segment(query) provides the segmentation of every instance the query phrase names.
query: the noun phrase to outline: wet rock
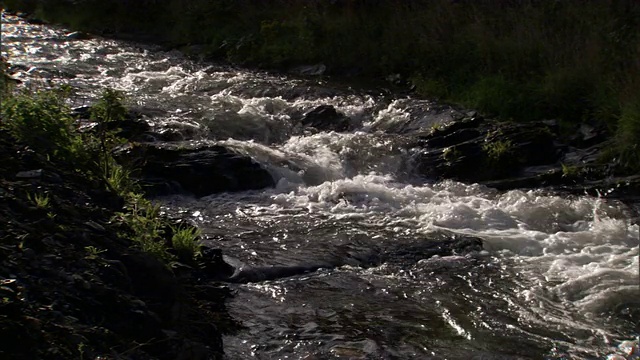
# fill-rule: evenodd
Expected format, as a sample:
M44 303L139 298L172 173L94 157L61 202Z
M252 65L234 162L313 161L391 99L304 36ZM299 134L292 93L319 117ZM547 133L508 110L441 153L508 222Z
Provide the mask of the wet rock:
M177 183L183 190L200 197L216 193L251 190L259 189L274 186L273 179L267 170L249 157L238 154L222 146L209 146L193 147L151 144L141 144L120 155L122 160L140 164L141 179L148 185L147 191L154 194L167 194L163 191L174 191ZM167 186L158 186L163 184Z
M336 131L340 132L352 130L354 126L349 118L336 110L332 105L321 105L306 113L300 121L303 126L314 128L321 131Z
M70 40L88 40L92 38L91 35L88 34L80 31L76 31L68 34L65 37L65 39Z
M204 360L209 358L209 349L204 345L200 343L185 340L183 344L182 348L176 360Z
M234 267L230 265L224 261L222 252L220 249L206 248L201 252L202 256L201 261L204 269L207 273L208 277L215 279L225 279L231 276L235 271Z
M139 107L128 109L123 119L119 121L110 121L105 124L106 130L115 132L117 136L124 138L131 141L140 141L144 139L146 134L150 132L151 128L149 124L145 119L158 114L157 110ZM93 122L91 116L92 106L81 106L72 109L72 116L82 124L81 130L86 131L95 131L99 125L95 122Z
M326 65L322 64L314 64L316 65L312 65L300 66L292 69L291 72L299 75L308 76L317 76L322 75L326 72L327 68Z
M419 134L413 150L416 155L414 159L417 171L425 177L434 178L451 178L462 181L475 182L482 182L526 176L525 169L535 166L556 164L564 147L555 142L556 135L550 129L548 125L541 122L523 124L489 121L478 117L458 122L442 130L437 130L425 135Z

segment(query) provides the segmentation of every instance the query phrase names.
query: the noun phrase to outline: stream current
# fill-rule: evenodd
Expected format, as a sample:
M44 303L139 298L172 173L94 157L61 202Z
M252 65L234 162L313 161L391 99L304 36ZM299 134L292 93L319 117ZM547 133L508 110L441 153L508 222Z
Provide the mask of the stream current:
M2 55L9 59L14 77L26 88L68 83L76 90L72 106L89 105L106 86L125 92L129 105L140 109L157 132L170 132L185 142L217 143L254 158L269 170L278 185L266 190L217 194L201 198L179 195L156 198L168 213L189 218L201 227L209 245L223 249L224 253L248 265L296 265L340 254L345 248L362 250L428 242L441 233L475 236L484 240L484 250L462 255L420 259L419 255L369 268L348 265L292 277L258 283L228 285L236 292L228 304L230 312L246 329L224 338L228 359L573 359L616 358L614 354L624 354L637 341L640 312L638 225L631 222L624 204L589 196L560 196L540 190L500 192L480 185L420 178L411 172L411 155L401 147L409 133L463 117L465 111L425 100L362 91L320 80L303 79L191 61L177 52L165 52L153 47L98 38L87 40L71 40L64 29L30 24L4 13L2 19ZM361 125L354 132L310 132L297 125L300 115L320 105L331 105Z

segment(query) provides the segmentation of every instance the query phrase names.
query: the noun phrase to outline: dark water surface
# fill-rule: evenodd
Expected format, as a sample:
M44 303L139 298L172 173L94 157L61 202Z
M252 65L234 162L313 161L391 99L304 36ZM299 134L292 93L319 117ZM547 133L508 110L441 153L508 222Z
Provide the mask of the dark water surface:
M367 269L353 264L279 280L232 286L237 293L229 305L231 313L247 327L237 335L224 338L228 359L592 359L623 354L630 341L637 339L639 320L638 227L627 218L622 204L597 198L557 196L539 191L510 191L503 194L476 184L430 181L412 175L410 154L401 147L408 139L403 134L459 119L463 111L424 100L374 95L316 80L312 81L193 62L174 52L164 52L150 47L103 39L69 40L64 30L24 23L16 17L2 15L2 53L13 65L13 73L27 88L69 83L78 90L73 105L89 104L105 86L126 92L131 105L142 109L157 132L170 131L185 140L218 143L251 156L269 169L278 185L273 189L196 198L180 195L158 199L168 212L191 218L201 226L210 243L247 265L290 265L343 256L350 251L399 248L398 243L418 249L444 232L483 238L486 250L458 256L422 258L419 252L397 255L393 260ZM295 122L304 113L322 104L332 105L359 124L357 132L307 132Z

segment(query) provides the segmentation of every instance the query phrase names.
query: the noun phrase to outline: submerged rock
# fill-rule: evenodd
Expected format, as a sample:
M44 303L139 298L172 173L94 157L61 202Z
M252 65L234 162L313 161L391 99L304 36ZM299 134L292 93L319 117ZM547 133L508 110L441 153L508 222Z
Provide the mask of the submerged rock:
M354 244L342 246L336 253L325 258L315 259L308 262L293 265L261 266L248 266L235 259L223 256L219 249L209 249L204 252L207 256L207 262L211 264L204 266L215 280L234 283L246 283L259 282L301 275L317 271L321 269L332 269L346 265L367 268L378 266L384 263L395 264L411 264L437 256L444 256L463 255L483 250L483 243L480 238L456 235L449 233L437 233L427 238L421 239L414 239L409 242L397 242L393 246L382 249L375 246L365 248Z
M180 189L191 193L199 197L222 192L230 192L261 189L274 186L274 181L269 172L250 157L238 154L222 146L217 145L196 147L183 146L168 144L163 145L150 143L136 145L121 155L122 160L138 164L142 181L147 184L147 191L156 195L162 195L174 192Z

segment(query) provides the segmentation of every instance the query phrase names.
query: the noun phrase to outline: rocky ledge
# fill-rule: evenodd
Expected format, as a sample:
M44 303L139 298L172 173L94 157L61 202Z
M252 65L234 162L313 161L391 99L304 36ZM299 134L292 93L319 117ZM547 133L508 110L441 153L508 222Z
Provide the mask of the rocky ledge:
M560 126L554 121L547 121L520 123L490 120L476 115L430 131L410 134L412 140L408 146L411 153L414 170L423 176L432 179L453 179L466 182L475 182L500 190L523 189L546 189L563 193L588 194L605 197L622 199L637 210L640 197L640 175L629 175L621 171L614 162L603 162L607 149L612 146L611 137L606 135L604 130L583 125L569 136L561 134Z

